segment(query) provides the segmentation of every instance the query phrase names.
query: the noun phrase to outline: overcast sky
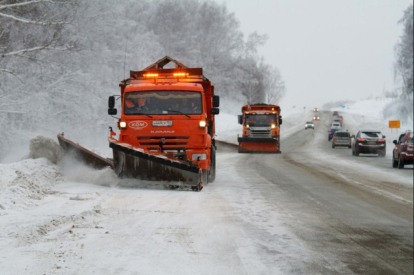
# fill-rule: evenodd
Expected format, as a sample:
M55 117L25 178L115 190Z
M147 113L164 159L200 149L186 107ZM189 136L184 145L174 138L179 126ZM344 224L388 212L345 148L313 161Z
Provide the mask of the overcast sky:
M402 33L402 25L398 23L402 16L404 11L413 1L407 0L249 0L216 0L226 4L229 11L234 12L240 22L242 30L246 35L254 31L267 34L269 38L265 46L261 48L261 53L267 61L280 69L287 87L287 94L280 104L289 108L293 106L310 108L319 107L326 102L345 99L360 100L371 95L375 96L383 94L383 90L392 90L395 86L393 64L395 58L394 53L394 46Z

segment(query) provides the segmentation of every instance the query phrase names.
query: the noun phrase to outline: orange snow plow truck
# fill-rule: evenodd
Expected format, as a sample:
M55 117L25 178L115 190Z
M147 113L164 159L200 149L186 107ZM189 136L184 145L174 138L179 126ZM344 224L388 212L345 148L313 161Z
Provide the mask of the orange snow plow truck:
M280 148L280 126L282 123L282 116L280 116L280 107L276 105L262 104L250 104L243 106L241 110L242 114L238 116L239 124L243 125L243 132L242 136L237 138L239 143L238 148L239 153L281 153Z
M116 174L121 177L170 182L170 186L189 186L196 191L200 191L207 182L213 182L216 176L215 116L219 114L219 97L214 94L214 87L211 83L203 74L202 68L189 68L167 56L141 71L130 71L130 78L120 81L120 96L110 96L108 103L108 114L114 116L118 113L115 104L116 100L120 100L121 107L118 121L119 135L116 140L114 131L110 130L109 145L113 150L113 162L112 166ZM175 68L163 68L170 62L175 63Z

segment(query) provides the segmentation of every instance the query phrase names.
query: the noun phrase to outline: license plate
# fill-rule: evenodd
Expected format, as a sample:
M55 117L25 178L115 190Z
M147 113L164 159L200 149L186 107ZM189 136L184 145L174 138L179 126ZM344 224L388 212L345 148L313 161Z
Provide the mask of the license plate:
M173 125L172 121L153 121L152 124L152 126L158 127L163 126L171 126Z
M366 143L370 145L375 145L376 143L376 141L370 141Z

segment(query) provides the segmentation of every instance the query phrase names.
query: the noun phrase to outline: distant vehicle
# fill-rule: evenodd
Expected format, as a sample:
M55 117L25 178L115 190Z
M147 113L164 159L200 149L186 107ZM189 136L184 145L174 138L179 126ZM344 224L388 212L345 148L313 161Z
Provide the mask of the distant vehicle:
M405 164L414 164L414 147L413 143L414 139L414 135L413 131L407 131L403 134L401 134L398 140L394 140L393 143L396 145L393 150L392 163L393 168L396 168L403 169Z
M330 128L332 129L328 131L328 141L332 141L331 140L333 137L336 131L337 131L341 130L339 129Z
M320 117L318 116L313 116L313 121L319 121L320 119Z
M351 145L352 151L352 155L357 156L361 153L373 154L377 154L381 157L385 157L386 153L386 145L385 136L379 131L359 131L356 136L352 136L353 138Z
M334 115L338 116L339 116L339 115L338 111L333 111L333 114L331 115L336 116Z
M339 123L342 129L342 124L340 119L334 119L332 123Z
M343 117L342 116L338 116L339 120L340 123L343 124Z
M318 108L314 108L313 110L314 112L318 112L320 110Z
M351 148L351 140L350 133L346 131L341 131L341 130L335 132L332 139L332 148L334 148L337 146L345 146L349 148Z
M306 131L309 127L310 128L314 129L314 123L311 121L307 121L305 124L305 129Z
M342 127L342 125L338 122L333 122L331 125L331 129L340 130Z

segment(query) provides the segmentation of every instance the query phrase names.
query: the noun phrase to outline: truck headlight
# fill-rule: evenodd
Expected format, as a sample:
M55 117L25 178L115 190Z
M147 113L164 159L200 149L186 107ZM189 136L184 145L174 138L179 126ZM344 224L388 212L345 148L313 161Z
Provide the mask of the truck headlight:
M199 127L203 128L206 127L206 121L200 121L199 123Z
M206 154L192 154L192 159L193 161L202 160L206 160Z
M276 128L276 125L275 124L271 124L271 128L274 129Z
M121 121L119 125L120 125L120 128L126 128L127 124L126 122L122 121Z

